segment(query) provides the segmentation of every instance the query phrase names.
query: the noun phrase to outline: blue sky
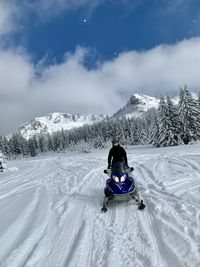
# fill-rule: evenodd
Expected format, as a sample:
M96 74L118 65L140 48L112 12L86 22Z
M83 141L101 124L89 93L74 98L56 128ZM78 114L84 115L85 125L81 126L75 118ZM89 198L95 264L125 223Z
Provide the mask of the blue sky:
M200 16L200 2L197 0L172 1L164 0L149 0L131 1L103 1L93 8L86 4L77 8L68 8L51 15L46 11L44 14L39 14L34 10L26 10L26 16L22 24L23 28L13 34L11 41L16 45L23 45L29 53L33 55L35 61L39 60L47 53L59 62L65 53L70 51L74 52L77 46L80 46L94 49L92 53L96 52L94 59L106 60L111 59L121 52L133 50L139 51L144 50L148 50L160 44L172 44L187 38L199 36ZM51 9L57 8L52 5Z
M198 92L200 88L200 1L194 0L73 0L0 0L0 119L1 129L0 134L6 134L16 129L19 125L36 117L52 112L87 113L114 113L125 104L133 93L142 93L158 97L162 94L176 95L180 87L186 84L193 91Z

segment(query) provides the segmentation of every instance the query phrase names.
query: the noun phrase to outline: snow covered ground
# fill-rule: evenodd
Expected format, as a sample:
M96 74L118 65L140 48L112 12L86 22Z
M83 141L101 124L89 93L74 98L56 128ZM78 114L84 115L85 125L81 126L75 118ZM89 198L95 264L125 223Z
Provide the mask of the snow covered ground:
M8 171L0 174L0 267L67 267L88 267L118 267L122 266L139 267L157 267L161 266L176 267L200 267L200 144L173 148L166 148L154 149L150 147L138 146L128 148L129 165L135 167L134 175L138 182L142 197L146 205L145 211L139 211L132 201L110 204L107 214L100 211L106 177L102 170L107 166L107 151L96 151L89 154L72 153L44 155L34 159L19 160L7 162Z

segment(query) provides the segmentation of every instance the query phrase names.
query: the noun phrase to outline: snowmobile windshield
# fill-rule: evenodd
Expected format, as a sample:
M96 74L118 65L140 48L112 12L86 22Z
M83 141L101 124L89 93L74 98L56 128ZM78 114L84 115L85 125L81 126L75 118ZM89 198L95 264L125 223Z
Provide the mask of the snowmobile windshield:
M120 174L125 172L123 162L115 162L111 164L113 165L112 166L111 171L113 175L113 173L116 174Z

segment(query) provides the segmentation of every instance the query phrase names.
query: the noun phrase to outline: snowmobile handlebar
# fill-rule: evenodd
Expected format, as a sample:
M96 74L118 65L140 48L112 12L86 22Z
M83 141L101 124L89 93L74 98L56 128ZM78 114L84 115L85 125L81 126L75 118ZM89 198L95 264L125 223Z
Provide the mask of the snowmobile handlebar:
M129 172L131 172L135 169L132 167L127 168L129 169ZM105 174L108 174L108 170L107 169L103 171Z

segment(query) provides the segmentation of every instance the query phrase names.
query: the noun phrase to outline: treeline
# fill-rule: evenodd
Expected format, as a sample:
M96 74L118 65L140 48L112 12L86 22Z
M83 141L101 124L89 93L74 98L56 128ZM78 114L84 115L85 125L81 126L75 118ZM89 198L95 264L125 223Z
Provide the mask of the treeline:
M91 148L102 148L110 146L110 142L113 135L119 136L123 144L144 144L149 142L148 136L150 136L151 126L151 121L156 115L156 110L152 110L154 109L148 111L144 119L137 118L127 119L129 118L117 119L109 119L96 123L92 125L85 125L81 127L66 131L62 130L63 131L54 132L51 136L50 134L42 135L38 135L28 140L24 138L18 133L13 134L9 140L4 137L0 137L0 149L6 157L20 156L18 155L29 156L35 156L39 153L51 151L56 152L62 151L66 149L73 151L80 151L89 152Z
M158 114L157 118L155 122L155 128L153 140L153 144L158 147L163 146L173 146L181 144L187 144L195 141L200 140L200 92L197 99L193 98L190 92L186 86L180 89L178 104L177 105L173 104L169 96L165 97L161 96L159 105Z
M180 92L177 106L174 104L169 96L165 98L161 96L158 110L154 109L150 109L141 118L125 118L115 119L107 118L106 120L90 125L85 125L81 127L66 131L62 130L54 133L53 134L39 135L27 140L17 133L13 134L11 138L0 137L0 149L6 157L27 156L35 156L39 153L42 153L50 151L56 152L63 151L67 149L72 151L79 150L89 152L91 148L102 148L110 146L110 141L113 135L118 136L120 139L123 145L151 144L157 147L169 146L173 146L181 144L187 144L194 141L200 140L200 92L198 98L199 99L194 99L187 87L184 87Z

